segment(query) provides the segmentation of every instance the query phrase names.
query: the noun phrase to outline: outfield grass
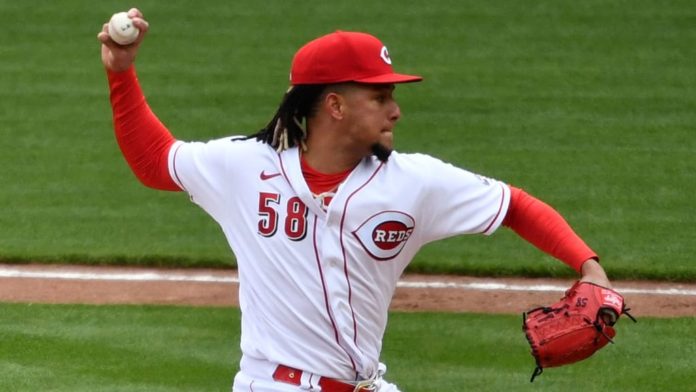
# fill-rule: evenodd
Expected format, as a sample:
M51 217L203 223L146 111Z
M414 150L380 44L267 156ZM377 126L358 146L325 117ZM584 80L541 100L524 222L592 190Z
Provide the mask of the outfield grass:
M143 306L107 306L0 304L3 321L0 325L0 390L21 392L46 391L64 392L96 391L228 391L239 360L239 311L231 308L206 308ZM408 392L453 391L614 391L646 392L663 391L693 391L696 384L696 343L685 339L696 327L694 318L660 319L641 318L638 324L620 321L616 342L586 361L565 367L549 369L531 385L529 379L534 366L522 331L520 317L468 314L392 313L384 345L383 359L388 365L388 378Z
M229 391L239 355L238 344L239 324L238 311L230 308L225 309L107 306L0 305L2 320L0 324L0 390L5 391L208 391Z
M398 87L403 117L396 131L399 150L425 152L524 188L556 207L601 255L612 277L696 280L695 206L696 90L695 6L688 0L582 1L368 1L332 2L246 1L108 1L67 0L63 1L0 1L4 37L0 49L0 162L1 168L0 261L25 261L228 266L235 263L216 225L182 195L143 189L128 170L113 139L106 83L95 35L112 13L137 4L151 21L151 31L138 57L139 76L152 106L177 137L187 140L251 133L267 122L286 87L289 62L295 50L307 40L336 29L373 31L389 46L397 71L424 75L424 83ZM567 275L570 271L505 231L489 239L467 238L450 240L427 247L412 265L413 270L478 274Z

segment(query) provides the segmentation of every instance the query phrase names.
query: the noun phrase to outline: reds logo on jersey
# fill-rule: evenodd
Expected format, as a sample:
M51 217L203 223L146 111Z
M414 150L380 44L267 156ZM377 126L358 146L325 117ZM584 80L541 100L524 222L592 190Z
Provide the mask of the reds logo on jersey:
M365 250L374 258L381 261L389 260L397 256L402 250L414 229L415 223L414 219L410 216L404 213L397 211L385 211L372 216L358 227L353 233Z

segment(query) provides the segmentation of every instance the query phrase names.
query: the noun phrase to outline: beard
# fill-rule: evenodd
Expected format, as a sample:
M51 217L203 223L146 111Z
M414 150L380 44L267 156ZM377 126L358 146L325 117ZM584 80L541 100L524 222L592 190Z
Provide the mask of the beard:
M382 162L385 163L388 159L391 153L392 153L392 149L388 148L383 145L379 143L376 143L371 146L372 153Z

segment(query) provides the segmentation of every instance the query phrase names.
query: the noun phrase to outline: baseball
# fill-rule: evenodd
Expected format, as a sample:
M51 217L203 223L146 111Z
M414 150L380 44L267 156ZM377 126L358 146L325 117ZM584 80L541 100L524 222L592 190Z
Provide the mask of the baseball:
M135 41L139 34L139 29L134 26L131 19L126 12L120 12L114 14L111 18L108 25L108 34L115 42L121 45L128 45Z

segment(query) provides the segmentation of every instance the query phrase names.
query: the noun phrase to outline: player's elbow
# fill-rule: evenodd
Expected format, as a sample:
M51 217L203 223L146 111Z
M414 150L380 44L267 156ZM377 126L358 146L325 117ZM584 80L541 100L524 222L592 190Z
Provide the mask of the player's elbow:
M174 182L169 173L168 170L163 169L160 165L137 165L139 164L129 162L132 171L141 184L149 188L167 191L182 191L182 189Z

